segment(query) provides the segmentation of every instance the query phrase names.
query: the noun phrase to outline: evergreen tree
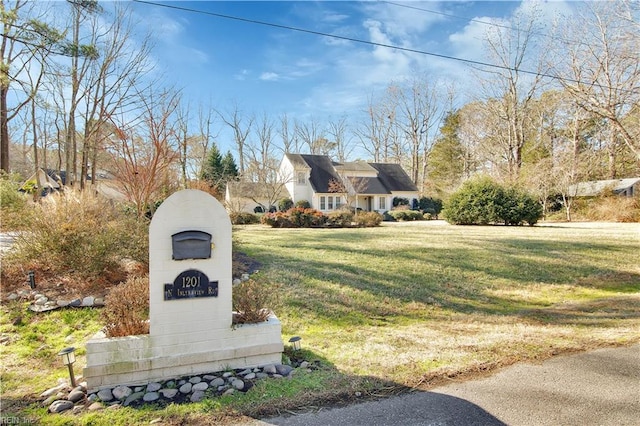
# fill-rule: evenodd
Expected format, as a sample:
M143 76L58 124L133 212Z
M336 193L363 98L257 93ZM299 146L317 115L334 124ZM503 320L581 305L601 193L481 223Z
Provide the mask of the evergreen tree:
M224 176L226 181L236 180L239 175L238 167L233 156L229 150L222 160L221 164Z
M206 162L202 174L201 178L209 183L209 186L214 189L219 195L224 193L227 182L236 180L239 174L237 165L230 151L223 157L220 152L216 144L214 143L208 153Z
M440 130L440 136L435 143L430 156L430 168L429 177L432 181L440 194L451 192L457 187L463 177L464 169L464 150L459 138L458 133L460 122L460 118L459 111L452 111L447 114Z
M224 170L222 157L216 144L213 143L208 153L206 162L203 168L201 179L202 179L209 183L210 187L215 189L218 193L222 194L224 190L224 186L226 182L224 179Z

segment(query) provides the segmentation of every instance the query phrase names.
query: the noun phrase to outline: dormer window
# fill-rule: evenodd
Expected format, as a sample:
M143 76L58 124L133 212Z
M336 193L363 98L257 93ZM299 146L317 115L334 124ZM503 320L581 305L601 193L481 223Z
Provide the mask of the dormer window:
M303 172L297 172L297 184L300 185L305 185L306 183L306 174Z

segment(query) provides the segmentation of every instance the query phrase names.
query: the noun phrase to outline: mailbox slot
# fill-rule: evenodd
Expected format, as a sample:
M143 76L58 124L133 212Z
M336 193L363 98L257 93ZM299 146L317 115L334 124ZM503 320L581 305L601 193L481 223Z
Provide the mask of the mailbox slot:
M211 234L201 231L190 230L177 233L172 236L172 257L174 260L195 259L206 259L211 258Z

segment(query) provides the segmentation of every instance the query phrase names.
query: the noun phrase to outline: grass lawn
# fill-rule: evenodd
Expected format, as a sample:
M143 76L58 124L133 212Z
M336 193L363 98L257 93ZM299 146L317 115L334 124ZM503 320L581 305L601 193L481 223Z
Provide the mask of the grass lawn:
M282 230L257 227L241 227L236 233L242 249L265 264L263 273L269 280L284 284L284 305L278 313L283 322L283 334L303 336L304 345L331 361L340 370L351 374L381 377L409 386L415 386L443 373L457 374L526 359L545 357L558 352L635 342L640 339L640 228L637 224L608 227L458 227L425 222L394 224L377 228L346 230Z
M409 387L426 389L452 377L470 377L522 360L543 359L558 353L640 342L640 224L559 224L531 227L459 227L437 222L385 224L377 228L355 229L274 229L258 225L233 227L237 248L263 264L257 277L282 295L276 312L283 325L283 341L294 335L302 336L303 355L310 360L322 360L323 369L295 376L293 380L260 384L246 394L161 409L132 410L128 408L81 415L48 415L42 407L15 403L11 411L46 424L64 424L73 420L78 424L128 424L162 418L166 424L179 424L184 421L213 424L226 416L244 414L252 416L398 392ZM74 346L81 347L85 338L100 327L96 314L83 314L83 326L74 328L64 322L65 311L55 311L47 317L25 314L21 324L13 324L21 306L3 304L0 331L13 339L3 348L2 400L27 401L52 385L56 377L65 377L66 371L54 357L68 334L75 336Z

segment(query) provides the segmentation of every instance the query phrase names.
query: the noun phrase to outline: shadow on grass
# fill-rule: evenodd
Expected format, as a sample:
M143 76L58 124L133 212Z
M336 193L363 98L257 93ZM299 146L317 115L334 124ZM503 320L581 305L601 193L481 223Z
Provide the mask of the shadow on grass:
M544 323L599 325L609 320L640 318L640 309L634 296L640 289L640 274L620 271L593 260L609 256L628 255L629 251L621 245L522 238L464 240L471 246L429 250L413 247L381 247L371 241L372 236L367 234L340 235L334 234L327 238L320 234L301 233L284 245L286 250L260 249L253 254L288 286L289 304L300 311L300 316L307 314L338 322L345 320L354 325L387 322L395 317L416 320L424 319L430 305L465 314L509 315ZM564 287L567 292L575 288L611 293L611 297L598 297L596 301L584 299L567 304L553 298L553 286ZM317 254L301 260L294 247L317 247ZM520 297L508 294L531 291L534 297ZM337 242L340 238L349 243L347 247ZM539 288L546 285L547 296ZM321 242L313 241L321 235ZM407 309L410 304L417 308Z

